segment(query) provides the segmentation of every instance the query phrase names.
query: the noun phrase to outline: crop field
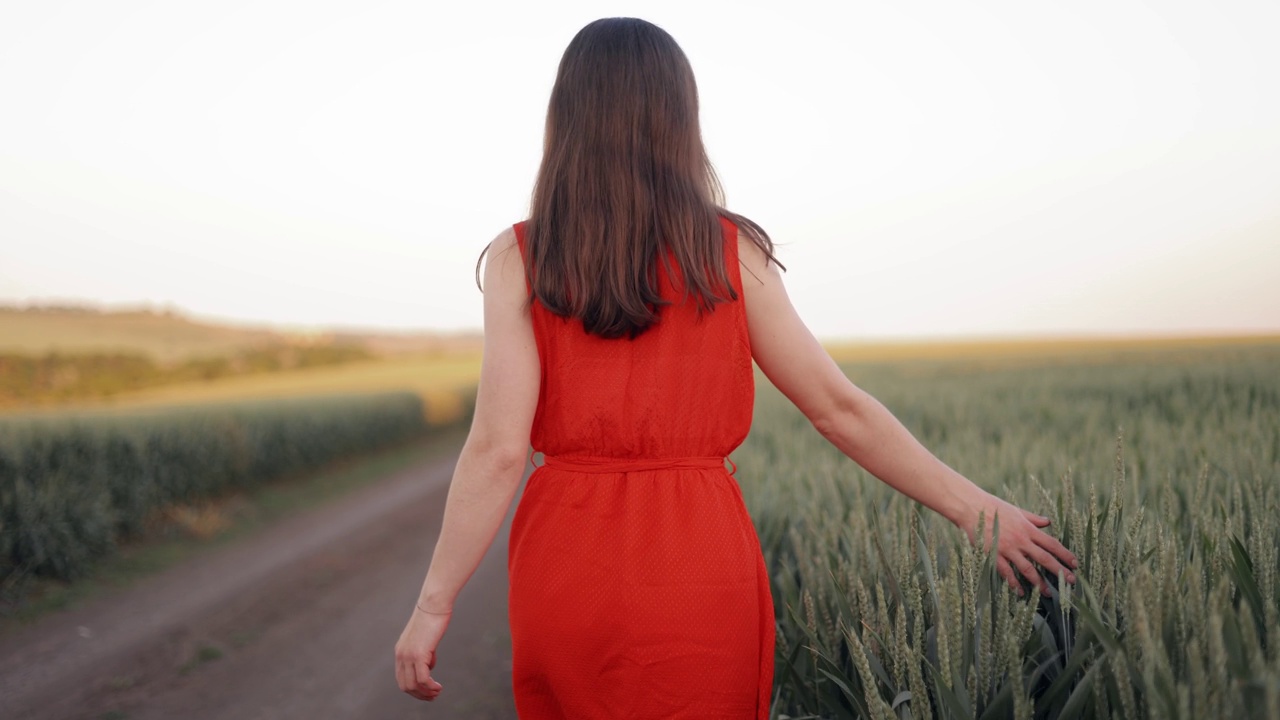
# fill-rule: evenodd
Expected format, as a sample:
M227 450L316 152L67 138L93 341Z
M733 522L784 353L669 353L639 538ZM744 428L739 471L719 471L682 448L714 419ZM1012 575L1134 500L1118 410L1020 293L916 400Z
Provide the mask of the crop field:
M960 529L871 477L825 442L778 392L760 382L753 433L735 455L740 480L770 568L778 620L775 718L1280 718L1280 341L1175 347L1143 345L1084 348L1078 352L952 353L952 359L868 360L843 366L851 379L885 404L941 459L994 494L1053 519L1050 528L1080 558L1079 581L1047 598L1019 597L994 571L990 557L969 545Z
M772 577L778 624L774 718L1029 718L1041 720L1084 718L1280 718L1280 337L1247 341L831 346L850 378L885 404L941 459L998 496L1052 518L1050 530L1080 557L1079 582L1046 598L1017 596L957 528L879 482L829 445L785 399L760 378L752 434L733 456ZM125 394L91 408L51 408L0 419L0 586L21 574L75 577L164 504L315 465L335 452L466 418L479 370L479 355L397 357L166 386Z

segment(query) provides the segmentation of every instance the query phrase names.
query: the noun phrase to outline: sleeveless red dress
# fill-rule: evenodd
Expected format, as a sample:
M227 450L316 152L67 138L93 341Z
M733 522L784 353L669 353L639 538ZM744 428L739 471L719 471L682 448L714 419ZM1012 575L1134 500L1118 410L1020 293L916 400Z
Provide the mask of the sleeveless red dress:
M605 339L585 333L581 323L556 316L534 299L531 312L541 368L541 389L531 434L531 448L545 458L529 478L513 519L509 542L509 602L515 703L521 720L664 719L767 720L771 697L775 632L773 603L757 534L724 458L747 437L753 409L754 379L738 258L736 226L722 217L727 270L740 299L721 303L700 318L693 303L681 303L674 283L661 272L661 293L675 304L663 306L657 323L635 339ZM525 250L524 222L514 226L522 255Z

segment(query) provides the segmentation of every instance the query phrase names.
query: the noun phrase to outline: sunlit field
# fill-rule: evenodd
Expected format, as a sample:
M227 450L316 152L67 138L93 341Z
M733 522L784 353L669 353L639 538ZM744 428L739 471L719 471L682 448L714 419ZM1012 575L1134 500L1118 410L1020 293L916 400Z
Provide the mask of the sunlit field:
M163 387L123 396L113 403L122 408L167 405L185 405L232 400L298 397L313 395L374 393L392 391L410 391L422 397L429 422L446 422L456 417L479 378L480 356L476 354L432 357L401 357L358 362L329 367L303 369L284 373L238 377L205 383L188 383Z
M827 718L1277 718L1280 709L1280 341L1185 343L1162 347L991 348L843 365L851 378L886 404L935 454L986 489L1052 518L1051 530L1080 557L1079 584L1035 603L1019 598L951 524L878 482L831 448L775 390L761 384L752 434L735 456L745 497L755 519L772 576L779 626L776 716Z
M37 413L41 415L263 399L408 391L422 397L428 422L446 422L457 416L478 379L480 363L479 335L360 333L305 334L213 324L178 314L150 311L101 311L90 308L37 308L23 310L0 308L0 415Z

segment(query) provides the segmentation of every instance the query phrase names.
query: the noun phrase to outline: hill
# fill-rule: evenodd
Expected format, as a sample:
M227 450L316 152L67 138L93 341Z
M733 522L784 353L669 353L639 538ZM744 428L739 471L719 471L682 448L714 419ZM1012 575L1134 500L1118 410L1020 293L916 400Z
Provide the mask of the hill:
M478 351L481 345L479 333L447 334L443 333L355 331L291 332L269 327L218 323L194 318L178 311L144 308L120 310L110 310L84 306L47 306L25 307L0 305L0 354L45 355L51 352L62 354L141 354L161 364L178 363L196 358L228 357L272 347L329 345L360 348L374 355L430 354Z

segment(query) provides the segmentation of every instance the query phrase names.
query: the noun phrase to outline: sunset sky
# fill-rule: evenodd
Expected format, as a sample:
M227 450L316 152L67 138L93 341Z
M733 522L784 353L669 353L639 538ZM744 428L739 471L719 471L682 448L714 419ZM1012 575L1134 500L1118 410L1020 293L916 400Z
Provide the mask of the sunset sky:
M779 244L789 293L814 332L827 339L1082 334L1166 334L1280 331L1280 2L1272 2L744 2L463 3L347 1L41 2L0 8L0 303L63 301L174 306L200 317L295 327L480 328L482 299L472 280L476 255L503 227L524 218L539 157L545 110L559 57L576 31L598 16L637 16L664 26L686 50L698 79L705 139L733 209L759 221Z

